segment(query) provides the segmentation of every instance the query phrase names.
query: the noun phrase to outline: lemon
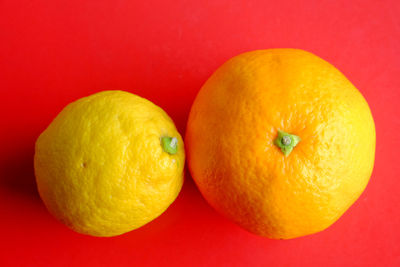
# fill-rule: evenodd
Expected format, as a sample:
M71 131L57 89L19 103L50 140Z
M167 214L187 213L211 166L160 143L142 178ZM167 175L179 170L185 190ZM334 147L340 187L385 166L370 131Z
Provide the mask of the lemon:
M184 146L182 139L168 115L160 108L148 100L127 92L119 91L105 91L80 99L66 106L39 137L36 143L34 161L36 179L39 193L48 210L58 219L72 229L80 233L96 236L112 236L119 235L140 227L151 221L163 213L176 198L183 184Z

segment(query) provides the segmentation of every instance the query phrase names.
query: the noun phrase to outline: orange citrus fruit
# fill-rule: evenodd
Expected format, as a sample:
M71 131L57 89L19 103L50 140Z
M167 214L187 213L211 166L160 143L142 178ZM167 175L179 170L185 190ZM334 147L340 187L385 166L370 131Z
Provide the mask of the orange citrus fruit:
M356 201L367 185L373 168L375 149L375 130L374 123L368 104L358 90L331 64L308 52L296 49L270 49L245 53L228 60L208 79L197 96L190 112L185 140L190 171L198 187L205 198L215 209L247 230L256 234L276 239L288 239L315 233L325 229L333 223Z

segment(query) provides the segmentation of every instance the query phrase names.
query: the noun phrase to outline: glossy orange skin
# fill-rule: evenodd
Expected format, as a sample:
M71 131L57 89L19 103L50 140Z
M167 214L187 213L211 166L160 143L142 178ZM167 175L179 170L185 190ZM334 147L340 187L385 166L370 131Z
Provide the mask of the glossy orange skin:
M314 233L325 229L337 220L356 200L366 187L372 172L375 152L375 130L374 123L368 104L360 93L343 74L326 61L306 51L295 49L270 49L245 53L228 60L211 76L201 89L192 107L188 121L185 141L190 172L205 199L218 211L244 228L258 235L276 239L289 239ZM298 136L302 139L287 158L273 142L277 135L278 129Z

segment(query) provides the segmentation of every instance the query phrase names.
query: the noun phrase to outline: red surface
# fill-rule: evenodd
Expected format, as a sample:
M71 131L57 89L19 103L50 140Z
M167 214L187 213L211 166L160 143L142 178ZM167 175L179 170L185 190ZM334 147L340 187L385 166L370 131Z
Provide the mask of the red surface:
M0 209L0 266L251 266L400 266L400 164L397 152L400 146L400 78L400 1L281 1L132 1L124 0L102 1L22 1L0 0L0 88L1 92ZM147 98L164 108L175 121L179 129L183 133L191 104L198 90L212 72L227 59L244 51L273 47L293 47L306 49L333 63L357 86L369 103L376 123L377 135L376 163L370 183L360 198L338 222L322 233L287 241L276 241L255 236L246 232L219 215L206 204L188 174L183 190L175 203L159 218L140 229L115 238L96 238L78 234L66 228L47 212L36 191L32 163L34 141L61 109L73 100L104 89L123 89Z

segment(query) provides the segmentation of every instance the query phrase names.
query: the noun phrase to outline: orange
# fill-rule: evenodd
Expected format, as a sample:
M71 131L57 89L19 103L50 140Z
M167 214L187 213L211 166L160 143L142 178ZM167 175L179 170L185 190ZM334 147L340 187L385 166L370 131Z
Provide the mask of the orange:
M190 172L203 196L215 209L250 232L275 239L289 239L322 231L332 224L356 201L367 185L373 168L375 149L375 130L374 123L368 104L360 93L342 73L326 61L306 51L295 49L270 49L245 53L228 60L211 76L198 93L189 116L185 141Z

